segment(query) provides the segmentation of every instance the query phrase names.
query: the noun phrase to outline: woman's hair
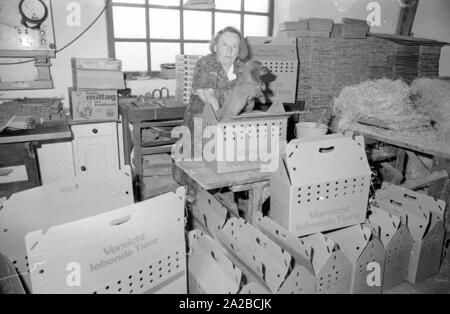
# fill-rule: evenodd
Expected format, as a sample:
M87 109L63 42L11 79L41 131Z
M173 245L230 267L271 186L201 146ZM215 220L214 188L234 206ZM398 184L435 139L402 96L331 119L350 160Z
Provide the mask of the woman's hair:
M218 43L221 36L222 35L227 32L236 34L239 36L240 40L239 53L238 57L241 61L245 61L248 59L249 55L249 48L248 44L246 40L243 36L240 31L233 27L229 26L219 31L210 42L210 49L211 53L215 54L215 47Z

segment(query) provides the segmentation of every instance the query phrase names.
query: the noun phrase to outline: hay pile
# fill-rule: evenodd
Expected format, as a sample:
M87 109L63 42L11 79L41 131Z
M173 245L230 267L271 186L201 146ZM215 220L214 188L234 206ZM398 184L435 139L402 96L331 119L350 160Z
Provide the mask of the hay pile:
M437 79L419 78L412 82L411 87L414 91L415 97L414 101L416 109L421 113L430 117L435 123L436 130L440 133L446 134L450 133L450 82Z
M345 87L337 98L334 99L334 106L333 110L334 118L334 128L338 131L344 131L349 129L361 118L377 119L382 121L386 124L393 130L400 130L416 128L421 128L429 119L423 114L417 111L412 101L413 91L406 83L401 80L394 81L389 79L385 79L367 81L357 85Z

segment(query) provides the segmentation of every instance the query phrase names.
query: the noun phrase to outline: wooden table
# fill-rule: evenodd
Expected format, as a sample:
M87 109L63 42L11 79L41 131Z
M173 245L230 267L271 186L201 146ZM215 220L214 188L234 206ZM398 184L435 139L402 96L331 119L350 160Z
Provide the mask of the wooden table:
M244 214L244 218L252 223L256 212L260 212L263 203L268 195L266 192L269 186L270 176L270 172L262 172L258 169L230 173L218 174L203 161L182 161L180 162L174 162L173 169L175 179L180 185L187 186L192 194L196 194L199 188L207 190L216 190L225 188L229 188L233 192L249 191L249 206L248 211Z
M57 140L70 140L72 136L67 120L61 121L50 121L40 124L36 124L35 128L30 130L18 130L14 131L8 130L4 130L0 135L0 168L12 166L25 165L28 177L28 181L24 181L0 184L0 197L5 196L9 196L14 193L41 185L38 163L36 156L36 146L42 142Z

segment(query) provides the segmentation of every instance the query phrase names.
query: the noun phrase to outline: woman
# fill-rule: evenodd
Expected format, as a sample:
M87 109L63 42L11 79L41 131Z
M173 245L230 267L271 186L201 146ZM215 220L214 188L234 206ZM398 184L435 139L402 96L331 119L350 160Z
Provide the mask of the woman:
M203 106L207 103L217 112L224 103L225 92L230 90L234 87L236 80L236 68L240 66L247 60L249 53L248 45L240 32L236 29L232 27L227 27L217 33L210 43L210 54L200 59L197 63L194 71L193 84L192 88L193 94L184 116L184 124L189 127L193 136L193 121L194 115L203 113Z

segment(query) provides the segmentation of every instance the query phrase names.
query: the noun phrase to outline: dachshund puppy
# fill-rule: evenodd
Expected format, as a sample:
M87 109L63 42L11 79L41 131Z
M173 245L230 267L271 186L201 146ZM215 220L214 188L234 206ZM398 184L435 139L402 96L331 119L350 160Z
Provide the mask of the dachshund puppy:
M263 67L259 61L249 61L238 69L237 70L237 79L236 86L226 94L223 106L219 110L217 116L219 121L228 116L236 116L243 112L252 111L255 104L255 98L259 100L261 103L265 104L265 97L263 93L265 86L261 79L262 76L268 73L267 68Z

